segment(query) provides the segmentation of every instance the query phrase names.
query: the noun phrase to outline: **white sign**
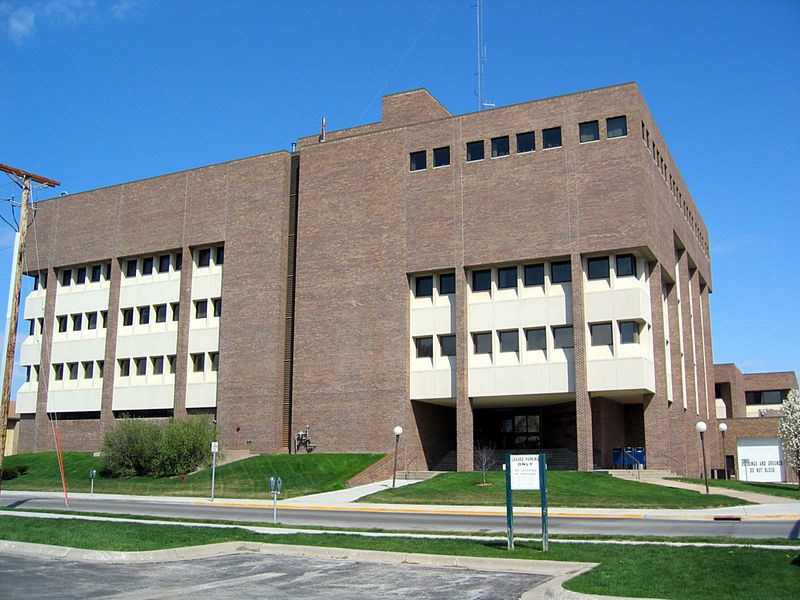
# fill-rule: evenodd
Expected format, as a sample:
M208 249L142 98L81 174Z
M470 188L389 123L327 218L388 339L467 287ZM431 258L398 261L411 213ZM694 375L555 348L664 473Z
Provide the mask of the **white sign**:
M540 490L539 455L509 455L510 467L511 490Z
M211 442L211 452L213 453L217 453L218 451L218 442L214 441L215 442Z
M750 438L750 439L738 439L739 477L741 481L772 482L781 482L786 480L782 449L780 440L776 438Z

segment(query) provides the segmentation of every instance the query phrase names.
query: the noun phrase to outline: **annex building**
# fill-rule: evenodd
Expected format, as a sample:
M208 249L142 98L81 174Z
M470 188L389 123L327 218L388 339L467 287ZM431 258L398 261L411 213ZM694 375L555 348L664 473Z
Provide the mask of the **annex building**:
M65 449L98 450L103 433L122 415L156 419L205 412L217 419L225 446L257 453L294 451L295 434L307 425L318 452L386 452L393 449L393 427L402 425L401 459L407 469L472 469L475 444L491 444L497 451L546 451L555 468L612 468L615 447L644 447L647 467L698 476L703 466L695 422L709 422L706 445L712 466L721 466L709 310L711 287L708 230L635 83L620 85L455 116L423 89L385 96L381 122L299 138L295 152L280 151L38 202L25 267L35 284L23 308L31 329L19 357L29 377L16 396L18 452L53 448L50 418L57 416Z

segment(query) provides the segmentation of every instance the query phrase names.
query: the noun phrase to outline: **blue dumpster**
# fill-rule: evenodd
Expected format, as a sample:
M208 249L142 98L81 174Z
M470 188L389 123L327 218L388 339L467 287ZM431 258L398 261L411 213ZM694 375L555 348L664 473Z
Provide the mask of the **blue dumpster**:
M634 451L634 456L639 465L640 463L644 469L646 465L646 460L645 449L644 447L636 447Z
M625 468L636 468L636 464L634 459L635 455L635 451L634 447L625 447L624 450L624 464L623 462Z
M623 447L615 447L613 450L613 460L615 469L619 468L620 470L623 466Z

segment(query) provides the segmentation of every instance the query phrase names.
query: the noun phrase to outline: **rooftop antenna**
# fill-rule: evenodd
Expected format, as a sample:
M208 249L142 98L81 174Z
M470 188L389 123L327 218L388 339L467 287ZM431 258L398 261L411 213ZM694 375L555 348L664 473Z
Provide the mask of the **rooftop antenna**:
M485 95L485 89L484 74L486 59L486 47L484 41L483 8L483 0L477 0L477 27L478 39L477 43L478 57L478 93L478 109L483 110L488 107L494 107L494 104L486 102Z

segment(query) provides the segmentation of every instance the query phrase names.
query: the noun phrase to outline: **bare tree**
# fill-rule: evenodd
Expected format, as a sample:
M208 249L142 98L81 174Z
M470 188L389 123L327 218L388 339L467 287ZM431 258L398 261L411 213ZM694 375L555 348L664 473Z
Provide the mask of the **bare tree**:
M475 446L474 455L475 467L482 472L483 480L483 484L486 484L486 473L495 463L494 446L490 443L479 443Z

